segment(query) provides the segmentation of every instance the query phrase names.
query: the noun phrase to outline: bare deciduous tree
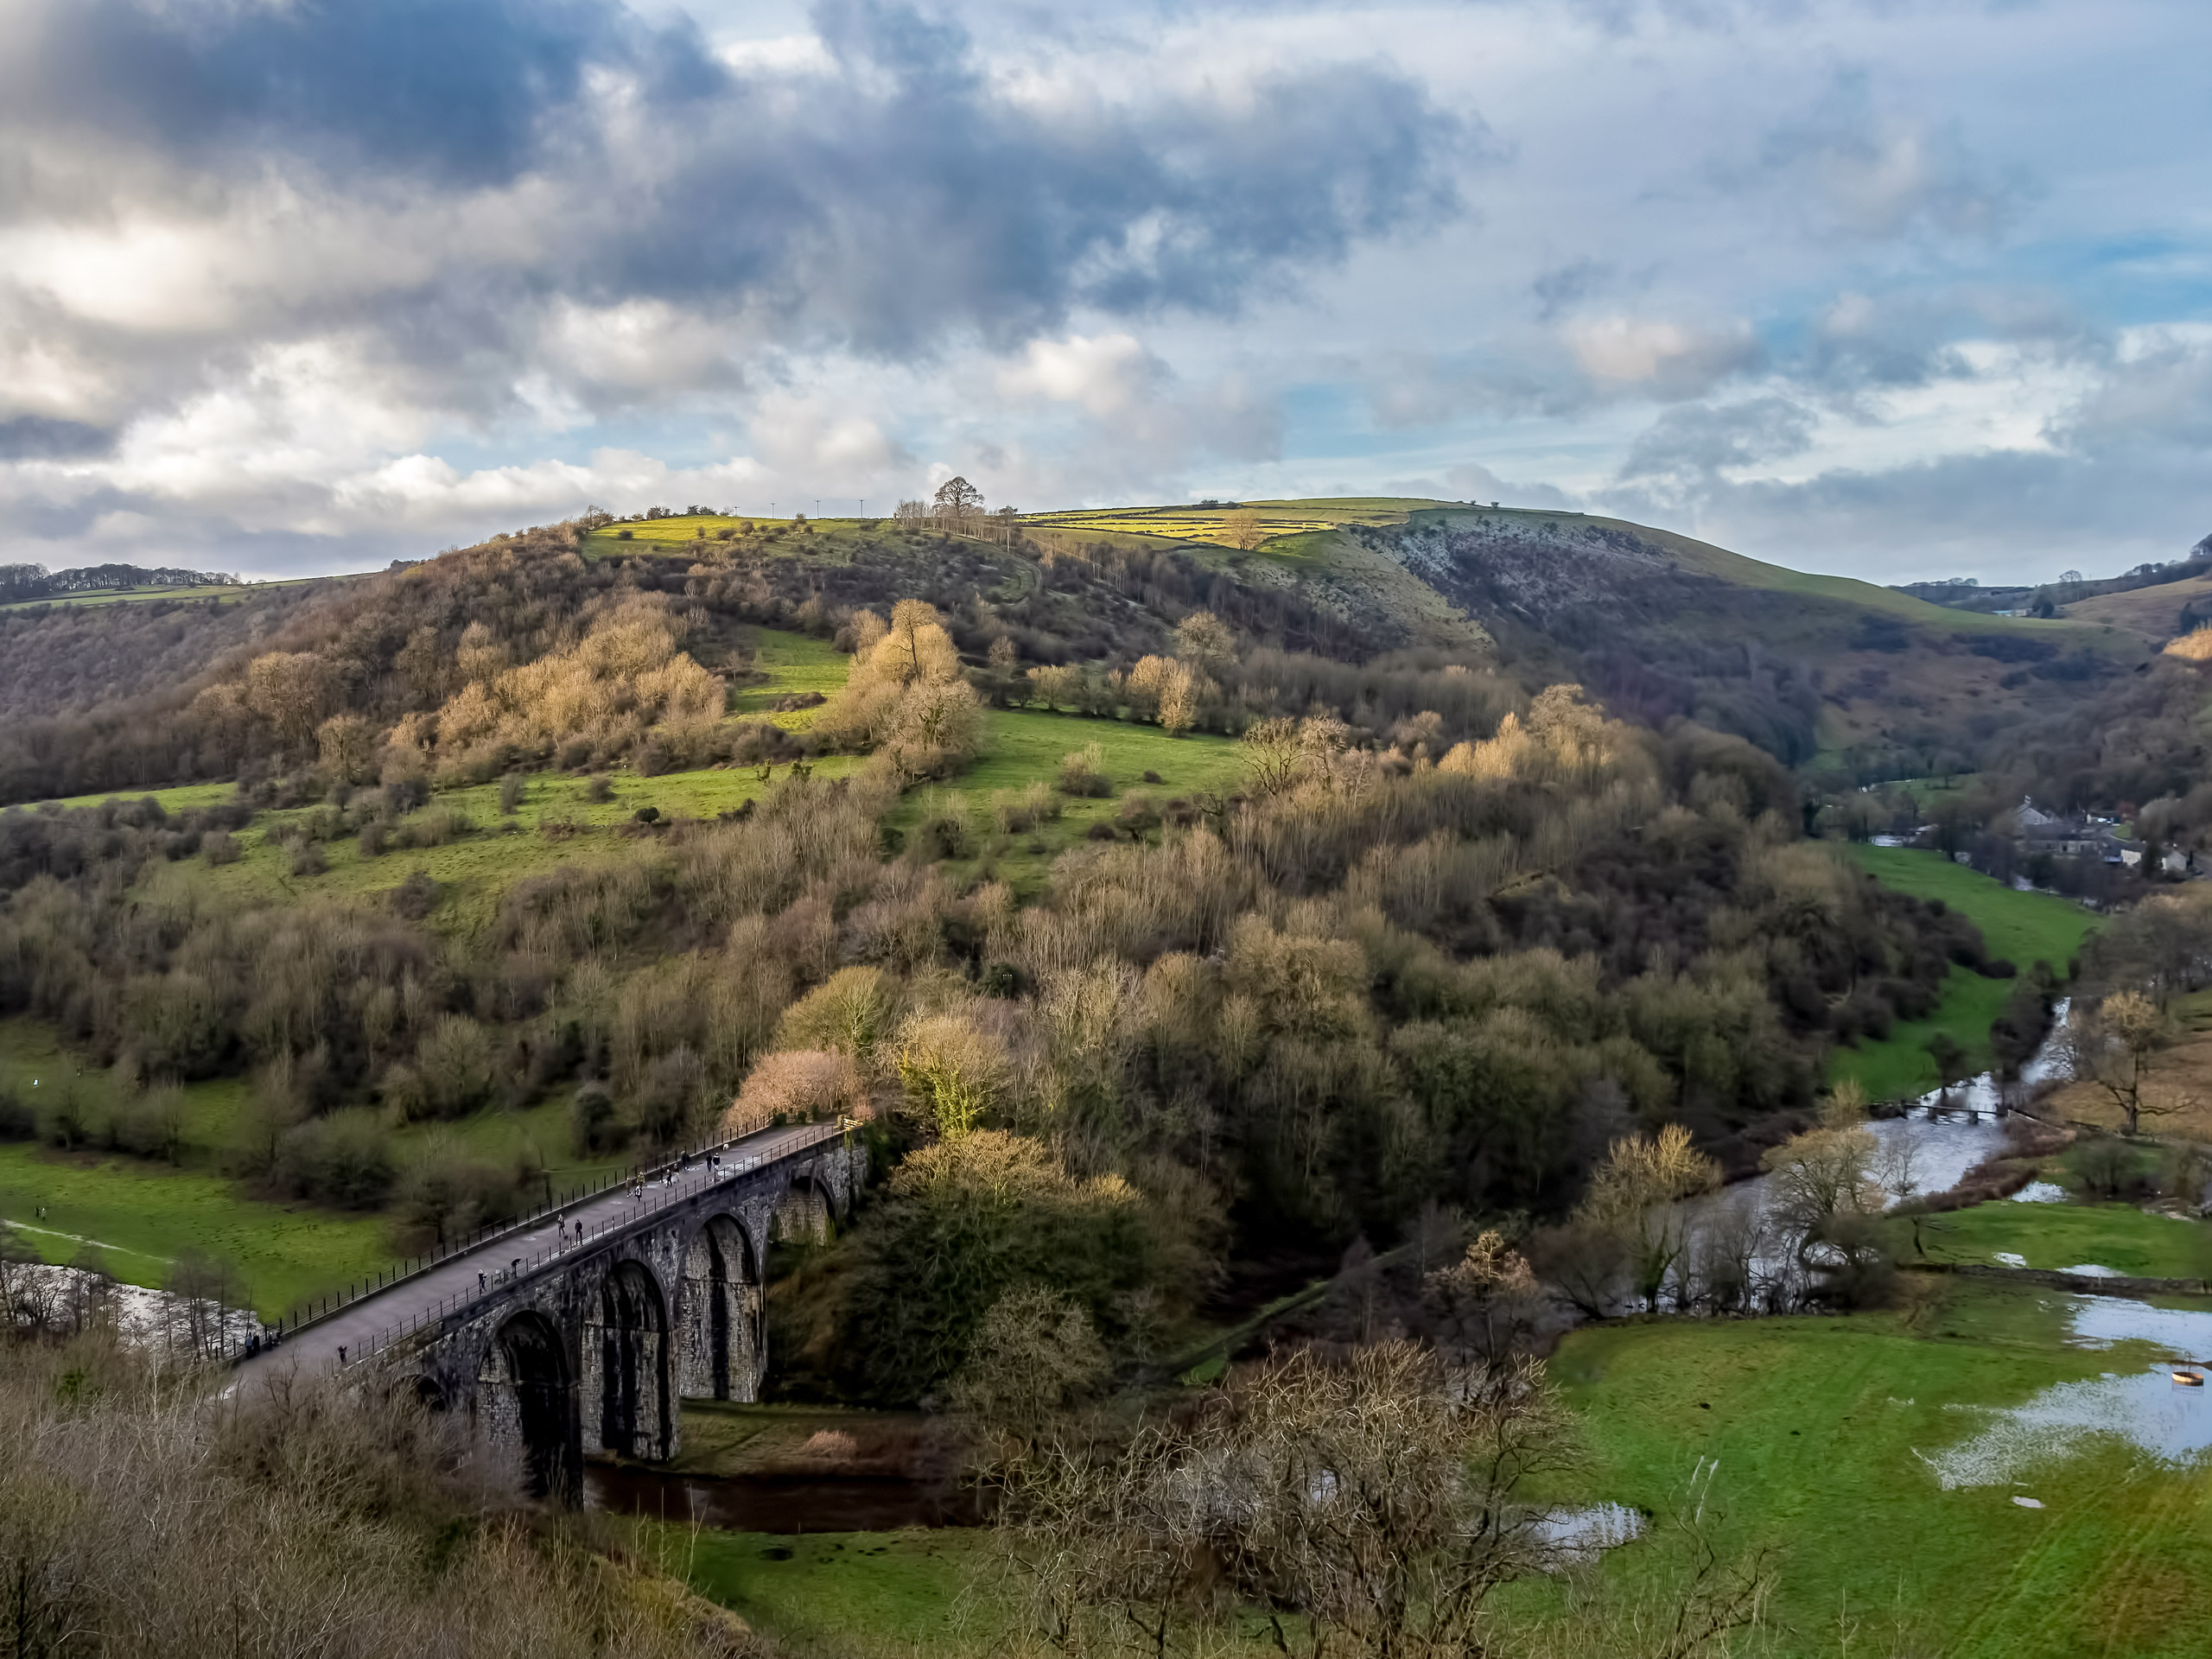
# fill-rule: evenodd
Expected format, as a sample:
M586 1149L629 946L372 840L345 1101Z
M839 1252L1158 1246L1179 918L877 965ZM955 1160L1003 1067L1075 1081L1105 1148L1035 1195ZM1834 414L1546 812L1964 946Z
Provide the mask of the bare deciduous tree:
M2181 1102L2145 1095L2154 1059L2172 1040L2171 1027L2164 1014L2149 997L2131 989L2107 995L2093 1009L2077 1006L2069 1014L2063 1046L2073 1077L2101 1090L2122 1116L2127 1135L2137 1135L2144 1116L2166 1116L2181 1109Z
M1074 1435L1047 1441L1004 1470L1004 1540L1029 1592L1039 1634L1063 1651L1088 1655L1128 1648L1158 1656L1206 1651L1224 1615L1240 1605L1262 1610L1279 1651L1304 1659L1366 1654L1399 1659L1486 1652L1485 1607L1496 1589L1540 1563L1541 1510L1516 1499L1524 1485L1573 1461L1565 1419L1533 1360L1487 1368L1454 1367L1408 1342L1362 1349L1338 1364L1302 1351L1234 1379L1179 1421L1147 1426L1124 1447L1100 1447Z

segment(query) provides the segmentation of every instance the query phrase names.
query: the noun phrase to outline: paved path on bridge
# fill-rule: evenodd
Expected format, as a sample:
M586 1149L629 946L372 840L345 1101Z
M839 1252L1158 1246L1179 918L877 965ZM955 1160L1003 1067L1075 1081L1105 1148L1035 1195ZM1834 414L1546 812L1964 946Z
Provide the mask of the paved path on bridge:
M711 1150L721 1160L719 1171L708 1165L706 1153L696 1156L688 1168L648 1182L641 1198L627 1186L617 1187L493 1238L379 1291L369 1294L245 1361L238 1368L241 1385L253 1386L296 1370L302 1376L321 1376L369 1357L393 1330L429 1317L444 1303L479 1294L494 1294L518 1262L524 1276L555 1256L588 1251L603 1236L810 1146L835 1140L842 1131L835 1125L810 1124L761 1132Z

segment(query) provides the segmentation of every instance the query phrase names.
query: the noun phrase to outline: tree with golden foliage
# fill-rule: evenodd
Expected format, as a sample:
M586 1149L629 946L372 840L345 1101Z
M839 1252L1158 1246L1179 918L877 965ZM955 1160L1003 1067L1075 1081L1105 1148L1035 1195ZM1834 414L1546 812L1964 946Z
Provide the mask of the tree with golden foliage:
M914 1113L946 1141L972 1133L1003 1102L1010 1080L1010 1065L1003 1043L968 1015L952 1011L913 1016L901 1030L894 1063Z
M1240 550L1249 551L1257 549L1266 538L1258 513L1249 507L1240 507L1227 512L1223 522L1223 535L1229 545Z
M2149 1096L2145 1090L2155 1058L2173 1041L2172 1025L2153 1001L2137 990L2124 990L2106 996L2092 1008L2078 1004L2070 1011L2063 1044L2075 1080L2092 1084L2103 1092L2122 1116L2127 1135L2138 1135L2143 1117L2169 1115L2180 1109L2180 1101Z
M724 1138L755 1132L779 1122L802 1122L842 1116L864 1110L865 1084L852 1055L828 1049L784 1050L764 1057L749 1073L718 1129Z
M1502 1360L1525 1326L1541 1295L1541 1287L1527 1260L1495 1229L1483 1230L1467 1247L1460 1262L1430 1273L1424 1282L1424 1296L1460 1341L1485 1360Z
M1669 1123L1655 1136L1632 1135L1615 1140L1595 1173L1577 1213L1579 1220L1616 1235L1626 1248L1631 1285L1648 1307L1655 1310L1667 1280L1684 1254L1687 1228L1679 1206L1683 1200L1712 1190L1719 1184L1719 1166L1694 1147L1687 1127Z
M1185 617L1176 626L1176 656L1201 673L1213 675L1234 665L1237 658L1236 640L1229 626L1211 613L1201 609Z

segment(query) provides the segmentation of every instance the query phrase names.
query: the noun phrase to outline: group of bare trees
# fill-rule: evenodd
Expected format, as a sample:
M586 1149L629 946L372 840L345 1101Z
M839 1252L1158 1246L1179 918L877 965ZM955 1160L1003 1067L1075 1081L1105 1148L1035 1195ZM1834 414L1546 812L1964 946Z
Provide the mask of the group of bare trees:
M92 1652L132 1659L218 1652L255 1656L565 1654L645 1659L731 1659L766 1651L765 1643L637 1556L605 1554L602 1533L526 1507L502 1470L487 1465L454 1420L430 1414L411 1393L281 1384L248 1409L220 1397L219 1376L199 1376L97 1331L62 1342L0 1342L0 1649L10 1659L58 1659Z
M1505 1603L1499 1593L1524 1579L1571 1573L1596 1558L1541 1496L1580 1461L1573 1427L1537 1363L1521 1356L1466 1363L1407 1340L1389 1340L1332 1356L1306 1346L1231 1373L1224 1384L1130 1422L1108 1414L1045 1413L1018 1421L984 1418L999 1450L988 1474L1001 1499L999 1536L1027 1630L1052 1649L1084 1659L1125 1652L1160 1658L1217 1655L1255 1637L1290 1659L1433 1659L1584 1653L1688 1656L1719 1650L1759 1620L1771 1574L1764 1554L1725 1554L1701 1519L1676 1519L1645 1547L1664 1563L1639 1592L1581 1580L1565 1604ZM1056 1344L1046 1325L1029 1351L1009 1356L1040 1365Z

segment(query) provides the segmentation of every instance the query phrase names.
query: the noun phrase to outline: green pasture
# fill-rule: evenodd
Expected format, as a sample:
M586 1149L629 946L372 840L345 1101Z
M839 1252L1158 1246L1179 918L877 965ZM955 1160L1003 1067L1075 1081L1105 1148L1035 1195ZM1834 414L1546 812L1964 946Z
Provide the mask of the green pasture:
M804 556L836 562L849 560L855 546L880 540L893 531L880 520L847 518L798 520L756 515L702 514L612 524L582 538L579 550L588 557L620 557L632 553L677 557L702 539L707 543L706 557L711 563L720 550L739 545L769 557ZM726 540L717 535L725 529L734 533Z
M111 791L67 798L56 803L65 808L94 807L111 800L130 802L151 797L160 804L165 811L172 813L221 804L234 798L237 786L229 781L176 785L142 791Z
M1053 858L1084 840L1092 823L1113 821L1130 794L1147 796L1156 810L1173 798L1234 791L1245 776L1240 745L1214 734L1172 735L1157 726L1021 709L986 709L983 741L978 759L965 772L941 785L920 786L908 792L888 820L893 828L909 834L950 803L964 809L969 827L970 855L955 864L1008 880L1026 898L1041 886ZM1063 816L1029 832L1005 835L995 829L992 798L1040 779L1050 785L1058 775L1063 756L1096 743L1103 753L1103 769L1114 788L1109 798L1084 798L1054 793ZM1147 770L1159 775L1157 785L1143 780Z
M192 891L232 903L281 904L317 895L382 899L419 868L440 886L440 898L430 923L452 936L474 935L494 919L500 898L517 880L568 865L613 861L631 855L638 841L662 833L637 824L637 811L651 806L664 818L712 819L764 794L790 768L723 766L643 778L626 767L607 773L611 792L604 802L588 799L589 778L550 772L530 775L514 815L501 814L497 782L443 791L397 823L402 834L414 825L443 823L458 810L471 827L433 847L402 847L397 833L381 855L365 858L354 834L321 842L327 869L318 875L293 875L286 834L324 809L312 806L264 812L236 836L242 855L232 864L216 867L194 860L150 868L141 889L156 900ZM810 764L817 777L845 776L863 764L860 757L829 755Z
M2062 1271L2088 1264L2134 1278L2212 1279L2212 1225L2150 1211L2123 1203L2028 1203L2005 1199L1920 1217L1916 1229L1920 1247L1931 1262L1997 1265L1999 1254L2016 1255L2029 1268ZM1891 1220L1892 1246L1901 1259L1912 1259L1915 1227L1902 1218Z
M2117 1440L2093 1436L2077 1455L2036 1469L2030 1482L1943 1491L1922 1458L1966 1441L1990 1420L1977 1408L2016 1407L2048 1385L2140 1370L2158 1355L2142 1344L2094 1352L2066 1344L2065 1297L1983 1281L1943 1281L1905 1311L1840 1317L1617 1323L1581 1329L1565 1338L1551 1370L1580 1422L1589 1466L1562 1501L1622 1503L1661 1516L1679 1512L1700 1470L1711 1471L1704 1505L1726 1548L1777 1547L1779 1582L1771 1610L1780 1653L1940 1653L1950 1659L2069 1659L2077 1655L2183 1656L2212 1651L2212 1602L2201 1592L2212 1563L2212 1468L2157 1464ZM1611 1554L1606 1571L1634 1578L1653 1558L1636 1545ZM1839 1630L1862 1620L1859 1643L1840 1649ZM1891 1647L1891 1618L1900 1617L1906 1641ZM2016 1506L2015 1494L2035 1497L2043 1509Z
M785 1535L728 1532L661 1525L648 1529L658 1564L798 1653L861 1659L907 1659L920 1654L984 1654L1003 1649L1008 1616L990 1587L992 1540L977 1529L909 1529L889 1532Z
M0 1144L0 1214L50 1261L67 1263L90 1245L99 1251L109 1271L124 1282L157 1287L165 1282L176 1255L188 1249L226 1261L237 1269L252 1306L269 1318L311 1296L329 1293L394 1261L384 1217L343 1214L305 1205L278 1205L247 1198L222 1176L110 1154L60 1155L23 1143ZM48 1213L35 1221L40 1205Z
M766 683L742 687L733 695L732 711L742 715L766 715L792 729L804 729L812 718L809 710L775 715L772 705L780 698L795 694L816 693L828 698L844 687L850 659L827 641L800 633L756 627L750 630L754 648L753 668L769 677Z
M1923 899L1938 899L1967 916L1981 930L1991 957L2012 960L2024 974L2040 958L2063 975L2097 918L2078 905L2050 894L2017 892L1935 851L1851 844L1847 854L1857 866L1890 887ZM1832 1081L1855 1077L1872 1099L1884 1100L1924 1093L1940 1082L1926 1043L1941 1030L1966 1049L1977 1072L1991 1065L1988 1029L2004 1006L2014 982L1990 979L1955 965L1932 1015L1919 1020L1897 1022L1885 1040L1834 1051L1829 1065Z
M227 1173L249 1123L250 1084L240 1077L187 1084L177 1162L88 1151L69 1153L33 1143L0 1143L0 1217L25 1228L24 1236L54 1261L68 1262L90 1239L104 1250L111 1270L124 1282L159 1287L176 1255L192 1249L221 1257L238 1267L256 1306L267 1314L365 1275L393 1258L389 1215L346 1213L259 1199ZM393 1159L401 1169L434 1150L502 1167L542 1167L554 1191L596 1185L623 1168L621 1160L579 1160L573 1151L566 1092L522 1111L487 1110L455 1122L403 1126L392 1134ZM0 1087L34 1106L54 1090L75 1090L89 1122L99 1126L134 1096L130 1085L61 1045L51 1029L27 1018L0 1020ZM38 1232L29 1230L39 1205L50 1209Z

